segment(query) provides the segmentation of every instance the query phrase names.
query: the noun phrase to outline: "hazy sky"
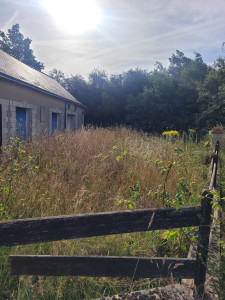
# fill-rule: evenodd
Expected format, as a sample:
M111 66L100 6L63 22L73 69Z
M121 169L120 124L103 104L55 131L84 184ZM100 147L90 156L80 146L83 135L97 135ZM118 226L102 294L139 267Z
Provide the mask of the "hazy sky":
M19 23L23 35L33 40L31 46L37 59L45 64L45 73L54 68L60 69L66 74L81 74L85 76L95 68L105 69L109 74L119 73L129 69L139 67L151 70L157 60L162 62L164 66L168 66L168 59L176 49L184 52L186 56L193 57L195 51L201 53L205 62L211 63L215 61L218 56L225 56L225 52L222 49L222 44L225 40L224 22L225 18L225 0L86 0L95 4L95 9L90 3L86 5L86 10L85 14L79 7L85 0L0 0L0 30L6 31L14 24ZM92 25L90 21L95 15L98 20L94 20L96 24ZM57 3L58 7L57 12L55 5L50 3ZM70 5L75 3L79 6L74 7ZM81 32L77 32L76 28L79 28Z

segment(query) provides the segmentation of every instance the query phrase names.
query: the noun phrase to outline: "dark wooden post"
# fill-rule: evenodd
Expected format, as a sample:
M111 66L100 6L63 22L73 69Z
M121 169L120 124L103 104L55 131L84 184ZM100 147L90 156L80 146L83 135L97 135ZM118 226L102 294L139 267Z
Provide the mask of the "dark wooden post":
M215 152L213 156L213 169L215 164L215 175L213 185L213 187L216 187L216 179L218 164L218 154L220 145L218 140L216 143L215 150Z
M217 140L215 148L215 153L218 153L220 147L220 143L219 140Z
M211 222L212 204L211 204L213 196L210 192L211 191L204 191L202 195L203 197L202 201L201 202L202 209L200 219L201 217L201 224L199 228L199 233L197 251L196 263L195 278L195 283L197 290L198 294L201 295L204 293L204 285L206 277L207 264L208 250L209 244L210 226Z

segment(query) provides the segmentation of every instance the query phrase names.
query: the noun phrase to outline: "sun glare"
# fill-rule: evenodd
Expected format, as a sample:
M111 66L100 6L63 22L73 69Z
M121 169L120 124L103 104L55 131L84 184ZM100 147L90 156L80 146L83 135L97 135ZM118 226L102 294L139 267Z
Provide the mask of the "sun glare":
M101 22L101 13L99 8L94 0L44 0L43 2L45 7L52 15L57 25L62 29L70 33L80 34L94 27Z

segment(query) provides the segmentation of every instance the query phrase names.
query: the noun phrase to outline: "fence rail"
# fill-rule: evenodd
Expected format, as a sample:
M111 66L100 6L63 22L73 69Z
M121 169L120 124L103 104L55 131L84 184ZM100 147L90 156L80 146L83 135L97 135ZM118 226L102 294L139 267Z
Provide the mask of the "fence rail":
M172 208L139 210L112 212L80 215L51 217L31 219L25 219L6 221L0 223L0 246L7 246L27 244L71 239L107 235L155 230L166 229L195 226L199 226L200 222L201 206L197 207L183 207L178 210Z
M113 277L152 278L168 278L172 276L175 279L195 279L195 283L200 293L204 292L204 285L206 274L206 269L211 219L212 203L212 195L209 190L204 192L200 207L183 207L178 210L171 208L154 209L112 212L80 215L51 217L41 218L5 221L0 223L0 246L9 246L79 238L154 230L177 228L195 226L199 226L199 235L196 259L167 258L135 257L129 257L65 256L11 255L9 258L11 274L15 275L76 276ZM212 169L212 174L209 189L212 190L216 184L216 177L218 162L218 158L219 142L217 142L213 156Z
M34 256L30 255L22 256L9 256L11 267L11 274L18 275L33 275L56 276L82 276L105 277L122 277L143 278L170 278L172 273L174 279L182 278L189 279L194 278L195 272L195 259L178 258L162 258L140 257L128 257L80 256Z

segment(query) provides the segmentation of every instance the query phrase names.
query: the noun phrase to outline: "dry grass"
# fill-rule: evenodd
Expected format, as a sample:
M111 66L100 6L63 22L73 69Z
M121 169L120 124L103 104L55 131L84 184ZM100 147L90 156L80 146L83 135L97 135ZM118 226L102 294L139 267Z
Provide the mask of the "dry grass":
M118 128L98 129L89 128L76 133L69 132L55 135L50 138L44 137L26 145L13 141L11 146L4 150L1 158L0 177L0 195L3 203L1 215L2 219L20 218L56 215L86 213L117 210L146 208L164 206L165 202L169 205L176 205L171 201L181 193L183 205L195 200L200 193L205 184L207 166L205 164L207 149L193 143L184 143L182 138L173 140L160 137L149 137L143 133L139 133L127 128ZM161 232L149 232L88 239L82 239L74 241L64 241L31 246L11 247L5 255L11 253L87 255L128 255L149 256L164 255L176 250L179 255L185 255L185 251L173 243L172 247L164 240L160 239ZM41 276L36 279L28 276L14 282L11 288L9 283L5 282L0 288L7 288L7 295L13 299L53 299L58 298L67 300L70 294L72 299L90 299L108 293L114 293L130 287L130 281L126 280L125 287L119 288L123 281L102 279L97 280L87 279L49 278L44 280ZM166 191L167 199L163 198ZM185 184L183 191L181 183ZM20 292L23 298L18 298ZM4 267L2 273L6 274ZM16 286L20 287L15 291Z

